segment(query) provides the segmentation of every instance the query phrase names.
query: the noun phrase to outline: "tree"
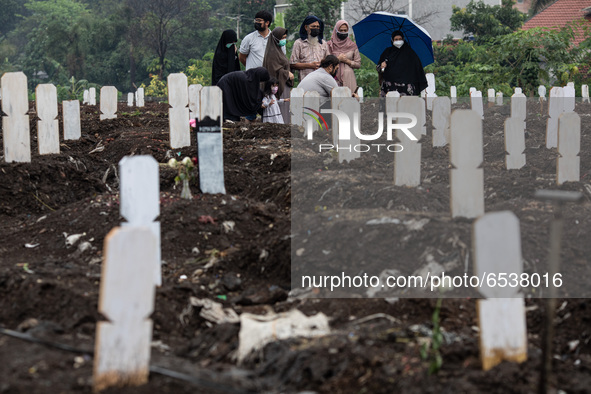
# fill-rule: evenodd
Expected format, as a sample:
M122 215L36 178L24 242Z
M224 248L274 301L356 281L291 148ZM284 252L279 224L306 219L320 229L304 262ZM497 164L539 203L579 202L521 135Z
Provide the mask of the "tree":
M548 5L552 3L557 0L533 0L530 7L530 15L532 16L538 13Z
M493 6L487 5L481 0L476 3L472 0L465 9L456 6L452 6L452 16L450 19L452 29L458 31L463 30L466 37L469 37L472 33L478 40L485 41L489 41L495 37L511 33L522 25L525 17L521 12L513 8L514 0L502 0L502 4Z
M347 4L349 10L354 20L360 20L372 13L382 11L396 14L397 13L402 13L407 14L410 12L408 8L409 4L408 0L350 0ZM418 3L428 4L431 11L424 13L418 17L414 15L412 17L413 21L419 24L424 24L430 22L434 17L440 13L432 4L432 0L414 0L415 5Z
M48 74L49 78L66 81L72 76L79 77L82 69L83 57L81 47L81 38L84 28L81 23L83 17L87 11L84 5L73 0L28 0L24 5L30 14L19 27L21 33L27 37L25 49L24 69L32 78L31 83L34 84L38 72L44 72Z
M341 0L319 0L312 2L305 0L294 0L291 2L292 7L287 10L285 16L285 20L286 28L292 33L298 34L301 24L308 15L314 15L321 19L325 24L324 33L326 39L330 38L332 28L338 19L339 15Z
M21 0L0 0L0 41L5 40L8 33L14 29L20 21L21 17L18 15L22 15L26 10Z
M190 0L129 0L129 4L142 15L141 22L141 29L146 45L151 48L157 57L158 77L163 78L166 65L166 55L174 38L184 29L188 27L190 21L187 15L193 2ZM196 20L192 23L198 23Z

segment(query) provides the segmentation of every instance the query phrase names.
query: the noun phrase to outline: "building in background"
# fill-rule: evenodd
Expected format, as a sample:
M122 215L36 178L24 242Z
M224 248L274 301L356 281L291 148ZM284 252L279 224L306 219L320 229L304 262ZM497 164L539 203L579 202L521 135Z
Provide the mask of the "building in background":
M526 22L523 26L524 31L535 27L556 28L564 27L567 23L580 22L591 23L591 0L558 0L551 4ZM579 27L575 32L575 37L573 41L574 46L578 45L584 38L583 28Z

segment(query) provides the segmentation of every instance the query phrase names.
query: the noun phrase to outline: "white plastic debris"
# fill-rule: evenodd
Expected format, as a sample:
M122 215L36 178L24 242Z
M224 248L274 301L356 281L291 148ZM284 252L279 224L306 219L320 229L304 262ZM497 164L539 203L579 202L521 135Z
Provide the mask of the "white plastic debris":
M422 230L425 225L430 222L430 220L426 218L424 218L419 220L413 219L406 221L404 221L404 225L406 226L409 231L417 231Z
M199 299L195 297L190 297L190 302L192 307L200 307L201 309L199 316L209 321L217 324L230 323L238 323L240 319L237 313L233 309L227 308L223 308L223 304L207 299Z
M274 341L287 339L295 337L307 337L305 338L324 336L330 333L329 323L327 317L323 313L319 313L313 316L308 317L298 310L295 309L288 312L279 314L257 315L246 313L240 314L240 322L241 326L239 334L239 346L237 352L237 359L240 364L254 351L262 349L265 345Z
M34 248L40 245L39 243L34 243L36 244L30 243L25 244L25 247L28 248Z
M92 247L91 243L87 241L83 241L85 242L81 242L78 246L78 250L82 253L86 251L91 249Z
M84 233L78 234L68 235L67 233L63 233L66 238L65 242L66 244L66 246L72 246L76 244L80 239L82 237L86 235L85 231Z
M234 221L224 221L222 224L222 225L224 229L225 233L233 232L234 231L235 223Z
M383 217L379 219L373 219L366 222L366 225L371 225L390 224L400 224L401 222L399 219L386 217Z

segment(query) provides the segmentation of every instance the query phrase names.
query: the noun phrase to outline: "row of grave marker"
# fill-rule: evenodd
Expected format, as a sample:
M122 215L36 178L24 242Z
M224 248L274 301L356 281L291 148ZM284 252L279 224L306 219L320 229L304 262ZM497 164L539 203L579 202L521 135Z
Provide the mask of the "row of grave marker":
M144 107L145 103L144 96L144 88L139 87L135 93L128 93L127 104L129 106L134 106L134 100L137 107ZM96 89L95 87L84 90L83 95L83 99L82 104L96 105ZM101 98L103 97L101 88Z
M439 147L450 143L450 161L453 167L450 171L451 201L452 217L476 218L484 214L484 175L481 166L483 159L483 145L482 116L475 110L456 110L451 112L450 98L438 96L433 103L433 145ZM421 148L420 137L426 134L426 115L425 104L423 98L410 96L400 97L391 91L386 98L386 113L411 113L417 118L417 124L408 130L417 138L417 142L410 139L398 128L395 136L403 143L403 150L394 154L394 185L414 187L420 185ZM557 159L557 184L580 180L580 157L581 121L579 115L572 111L574 107L570 111L560 113L557 117L556 138L559 155ZM505 122L505 138L506 164L507 169L519 169L525 165L525 112L526 99L523 94L517 93L512 97L511 116ZM313 133L316 125L311 118L304 120L304 111L309 109L320 111L320 98L317 92L304 92L300 89L293 89L291 93L292 121L304 125L307 133ZM339 140L340 127L350 127L338 120L338 116L332 113L332 146L336 147L339 162L355 160L361 156L361 150L350 149L360 143L359 137L347 129L350 139ZM341 111L347 114L360 114L360 104L350 96L349 88L334 88L331 100L332 109ZM348 116L353 118L350 128L360 130L360 116Z
M161 285L160 238L160 223L155 221L159 214L159 174L158 163L150 156L123 157L119 164L121 177L121 216L128 221L113 229L105 239L98 311L109 320L97 323L93 380L95 392L116 385L142 385L148 380L152 332L152 322L149 317L154 309L155 287ZM527 340L524 301L518 294L519 289L510 287L491 287L483 286L480 293L488 299L478 301L477 309L480 332L480 353L483 370L487 370L504 360L522 362L527 358ZM513 273L519 275L523 272L521 252L519 221L513 213L505 211L486 214L474 222L474 274L480 277L485 272L490 274ZM477 122L479 117L473 111L467 111Z

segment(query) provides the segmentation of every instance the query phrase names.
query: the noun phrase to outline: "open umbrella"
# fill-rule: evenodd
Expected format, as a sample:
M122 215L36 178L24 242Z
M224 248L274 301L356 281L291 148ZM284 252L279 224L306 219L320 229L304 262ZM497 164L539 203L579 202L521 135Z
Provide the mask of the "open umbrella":
M424 67L434 62L432 40L429 34L425 29L414 22L406 15L399 15L386 12L376 12L371 14L353 26L356 41L359 51L377 64L382 53L386 48L391 46L391 36L394 31L399 30L403 32L407 43L416 53L420 59Z

